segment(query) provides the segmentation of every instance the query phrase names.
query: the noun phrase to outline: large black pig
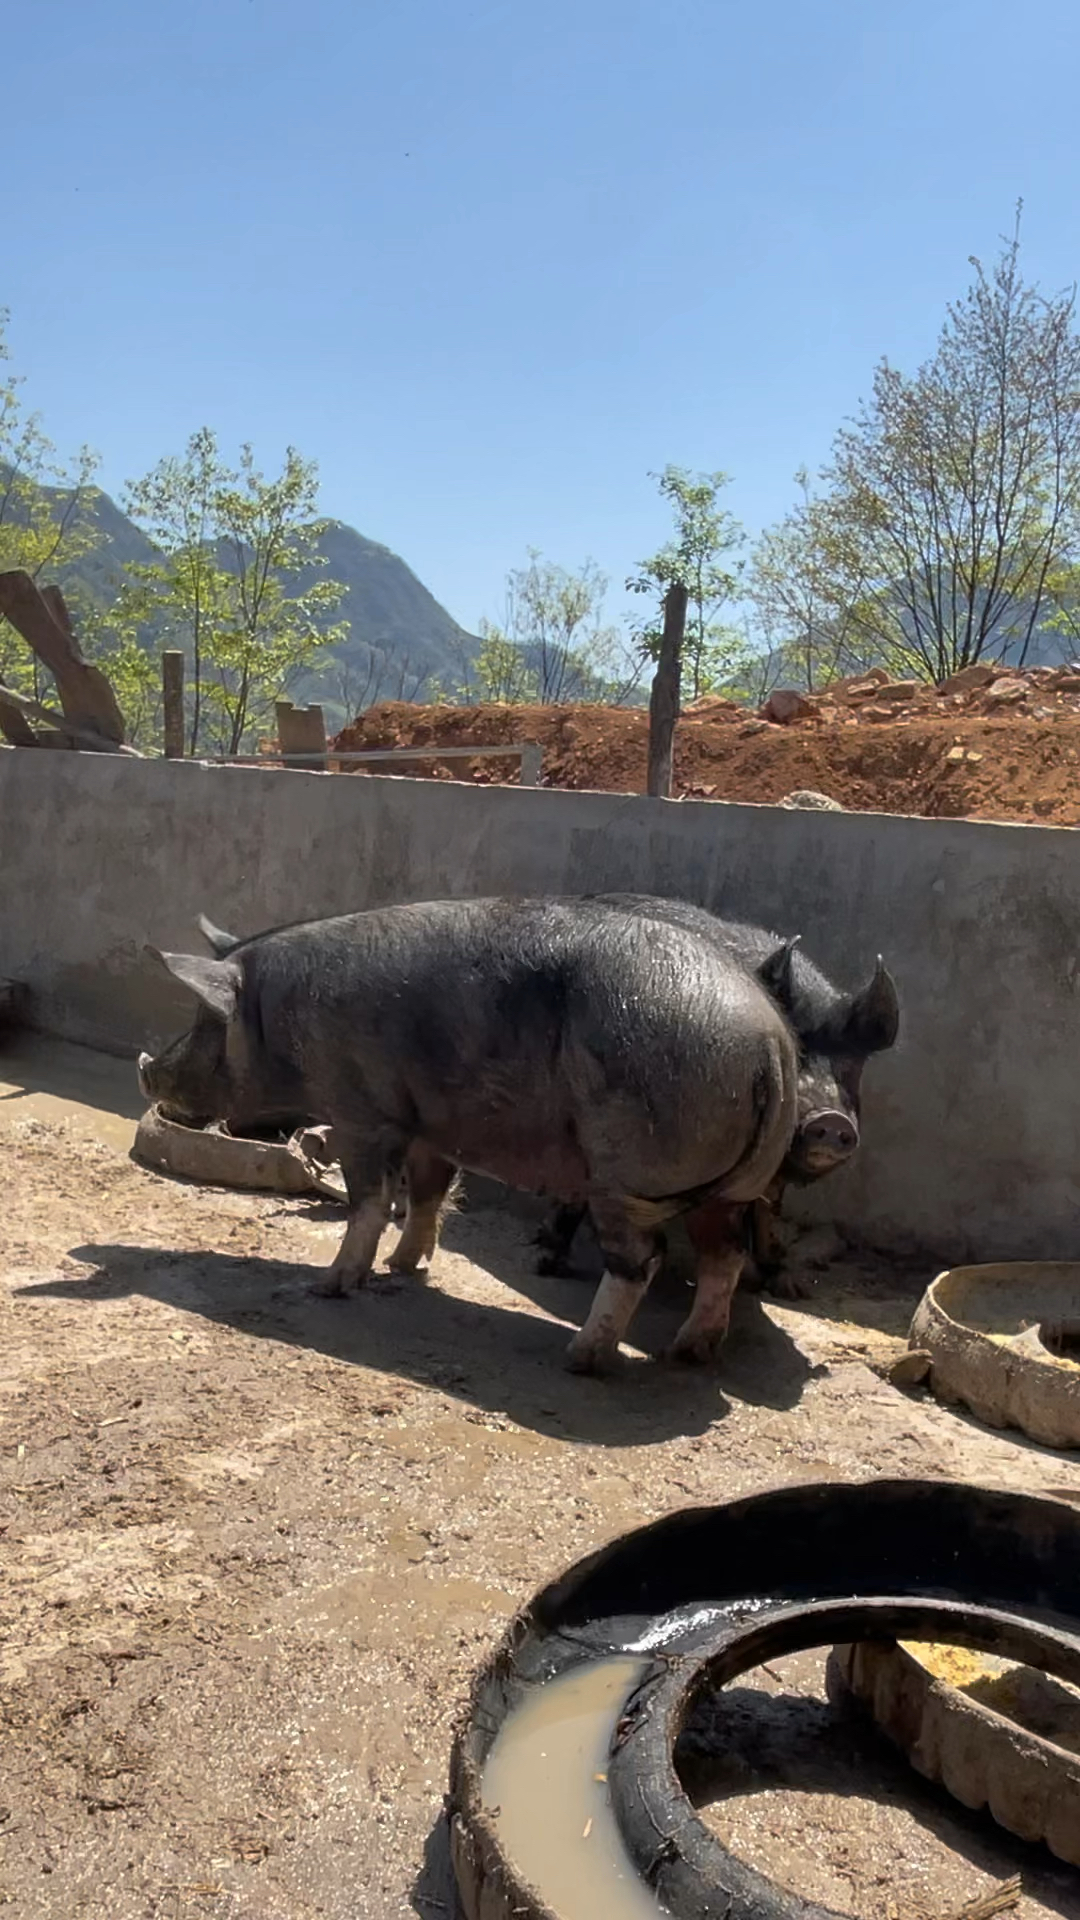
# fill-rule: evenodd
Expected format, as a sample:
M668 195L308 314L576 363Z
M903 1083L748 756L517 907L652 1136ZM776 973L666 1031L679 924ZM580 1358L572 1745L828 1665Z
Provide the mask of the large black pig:
M796 1130L782 1167L750 1216L755 1260L773 1291L790 1296L804 1290L794 1275L777 1277L778 1255L771 1222L786 1185L807 1186L847 1163L860 1144L860 1084L867 1058L894 1046L899 1032L899 1004L895 986L880 957L870 982L858 992L846 993L836 987L806 955L796 941L758 927L726 920L686 901L644 895L608 894L592 897L619 912L635 912L687 929L715 946L756 975L782 1009L796 1037L799 1053ZM567 1272L571 1246L586 1209L566 1206L556 1208L539 1233L542 1272Z
M789 1025L762 986L715 943L678 924L582 899L500 899L397 906L284 928L243 941L224 957L157 956L200 1001L193 1029L155 1058L139 1056L143 1096L189 1125L224 1119L236 1131L298 1116L332 1127L349 1197L348 1229L322 1290L336 1294L367 1279L402 1168L409 1168L410 1211L394 1264L420 1264L455 1165L590 1209L606 1267L585 1325L570 1344L570 1365L587 1372L608 1368L660 1260L662 1224L683 1213L699 1262L694 1305L674 1344L680 1359L707 1359L722 1340L741 1266L744 1209L768 1188L789 1150L795 1123L797 1053Z

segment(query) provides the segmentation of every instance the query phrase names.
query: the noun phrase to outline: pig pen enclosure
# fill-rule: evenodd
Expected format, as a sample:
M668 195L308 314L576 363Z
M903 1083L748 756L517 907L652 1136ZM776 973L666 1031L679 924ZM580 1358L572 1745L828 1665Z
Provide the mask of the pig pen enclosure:
M0 1450L0 1903L26 1915L245 1920L455 1915L444 1812L451 1741L476 1671L533 1591L594 1548L663 1514L784 1485L942 1476L1080 1502L1078 1458L999 1432L890 1378L925 1286L947 1262L1073 1257L1080 1114L1073 1063L1080 900L1080 843L1069 831L379 780L11 753L0 753L0 974L28 983L40 1032L11 1035L0 1053L3 1321ZM536 1276L531 1208L475 1187L451 1217L429 1278L379 1277L363 1298L319 1300L308 1289L342 1231L333 1201L181 1184L129 1158L140 1104L130 1055L184 1024L185 1007L139 963L142 943L191 950L197 911L238 930L396 899L613 887L671 892L803 933L810 952L853 985L883 951L904 1003L901 1045L868 1068L860 1160L807 1202L794 1257L815 1281L805 1302L740 1291L730 1339L714 1372L673 1371L657 1358L681 1317L686 1288L675 1270L642 1310L624 1376L603 1383L564 1374L561 1354L590 1297L586 1281ZM825 1650L772 1660L719 1702L724 1765L697 1755L694 1792L709 1826L734 1852L803 1896L873 1920L937 1920L1021 1873L1021 1915L1076 1913L1077 1872L926 1784L876 1732L825 1703Z

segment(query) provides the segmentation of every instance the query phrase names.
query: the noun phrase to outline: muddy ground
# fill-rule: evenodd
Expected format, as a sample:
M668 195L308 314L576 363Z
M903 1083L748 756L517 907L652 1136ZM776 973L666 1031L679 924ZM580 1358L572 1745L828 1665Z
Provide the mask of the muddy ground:
M0 1902L16 1914L130 1920L387 1920L454 1915L441 1817L451 1731L472 1671L518 1604L557 1569L620 1531L679 1506L735 1496L787 1481L941 1472L1080 1499L1080 1466L893 1389L874 1371L899 1349L926 1272L847 1264L829 1270L804 1308L742 1298L719 1374L688 1378L647 1357L669 1340L686 1297L660 1292L637 1329L643 1352L614 1385L572 1379L559 1366L568 1331L588 1299L581 1282L537 1280L520 1216L475 1208L452 1219L429 1283L385 1280L345 1304L312 1297L309 1269L330 1259L341 1224L332 1207L184 1187L140 1169L126 1157L137 1109L130 1066L38 1040L0 1059L0 1315L0 1717ZM1077 1914L1080 1877L925 1787L871 1734L834 1718L821 1702L821 1660L810 1654L778 1665L730 1703L740 1760L712 1782L711 1820L747 1854L803 1893L876 1920L932 1920L1017 1870L1026 1877L1022 1916Z

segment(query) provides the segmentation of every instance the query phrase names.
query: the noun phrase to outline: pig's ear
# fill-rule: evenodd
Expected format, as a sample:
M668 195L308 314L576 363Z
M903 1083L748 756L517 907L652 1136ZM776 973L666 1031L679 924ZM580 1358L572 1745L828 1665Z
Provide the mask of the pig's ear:
M232 935L216 926L204 914L198 914L197 919L197 926L213 953L219 958L227 958L241 942L240 937Z
M801 939L799 934L779 945L756 969L757 977L767 992L786 1010L790 1008L793 993L792 974L793 955Z
M900 1018L899 999L894 981L879 955L872 979L865 988L853 996L847 1007L842 1036L843 1048L856 1057L890 1049L898 1037Z
M194 993L205 1007L219 1019L228 1020L235 1011L242 976L238 964L228 960L207 959L203 957L162 953L153 948L147 948L147 953L154 959L175 979Z

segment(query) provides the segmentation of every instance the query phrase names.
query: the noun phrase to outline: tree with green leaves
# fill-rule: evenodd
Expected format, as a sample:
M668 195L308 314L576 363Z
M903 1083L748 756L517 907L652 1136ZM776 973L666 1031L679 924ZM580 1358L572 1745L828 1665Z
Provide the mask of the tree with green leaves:
M771 684L798 685L812 693L840 677L866 669L880 659L880 650L865 633L862 618L865 583L846 563L848 547L833 521L830 501L814 494L807 471L801 468L795 476L801 498L782 523L766 531L755 545L747 578L747 592L755 614L760 653Z
M626 582L628 591L651 598L654 607L635 635L644 657L657 659L662 635L662 606L670 585L684 585L689 598L683 647L683 692L694 700L730 682L745 664L745 645L741 632L721 619L721 612L737 595L741 564L732 559L747 537L740 523L721 503L720 497L730 478L722 472L696 473L672 464L651 477L674 514L674 537L640 565Z
M204 427L192 435L182 456L165 456L148 474L125 489L125 510L158 550L152 562L131 564L112 614L115 631L138 643L138 635L149 632L163 646L177 647L186 653L189 672L188 728L191 754L198 752L204 719L205 675L212 656L212 636L227 620L228 588L224 570L219 564L217 498L226 476L213 432Z
M10 355L6 339L8 312L0 309L0 570L22 569L41 582L58 579L65 567L89 550L97 537L86 510L94 495L95 457L85 448L66 466L60 463L37 415L26 411L22 398L23 379L9 371ZM42 700L47 677L44 667L6 621L0 620L0 679L37 700Z
M574 571L545 560L537 550L529 549L527 565L511 571L507 578L505 610L502 622L480 622L481 647L462 690L463 697L514 704L616 703L626 698L639 677L627 663L621 633L603 619L608 580L590 560Z
M237 470L224 463L214 434L206 427L192 436L182 456L166 458L126 491L125 508L159 550L155 560L132 566L113 615L116 631L151 634L157 643L183 649L188 661L188 735L190 751L196 754L208 740L225 752L237 754L271 716L273 702L313 660L319 650L344 638L345 627L326 623L342 596L341 585L320 576L324 564L317 543L326 523L317 516L317 469L289 448L280 475L268 479L256 466L251 448L244 446Z
M949 306L933 355L911 376L884 361L876 368L871 397L837 435L819 499L808 516L805 504L759 547L760 572L770 573L778 551L799 574L788 583L798 608L788 608L781 627L790 639L823 633L826 659L839 635L858 657L936 681L987 656L1025 664L1036 636L1066 614L1071 600L1080 600L1080 343L1075 324L1075 288L1046 297L1021 273L1019 208L1014 232L989 270L973 257L973 277L963 297ZM806 623L809 602L826 607L824 622Z

